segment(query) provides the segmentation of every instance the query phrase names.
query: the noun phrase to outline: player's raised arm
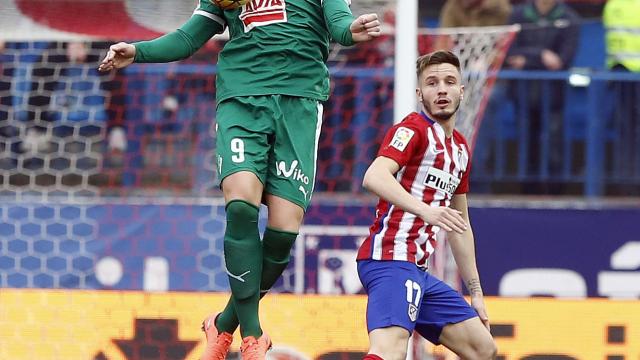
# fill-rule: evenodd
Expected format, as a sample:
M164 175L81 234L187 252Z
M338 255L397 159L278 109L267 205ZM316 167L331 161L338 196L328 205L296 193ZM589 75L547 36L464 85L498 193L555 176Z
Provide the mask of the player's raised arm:
M348 46L356 43L370 40L380 35L380 24L377 14L371 14L361 15L356 19L352 14L347 2L344 0L325 0L323 3L323 9L326 23L332 38L342 45Z
M196 10L191 18L177 30L152 40L130 44L122 42L111 46L105 57L98 67L99 71L108 71L125 67L134 62L139 63L165 63L185 59L192 55L206 43L213 36L224 31L226 24L224 18L215 13L222 12L219 8L201 1L200 5Z
M466 225L459 211L444 206L438 207L432 207L414 197L405 190L396 179L394 175L401 168L396 161L384 156L379 156L373 162L366 171L363 181L363 186L374 194L396 206L421 218L429 224L441 227L448 231L454 231L462 234L466 230Z

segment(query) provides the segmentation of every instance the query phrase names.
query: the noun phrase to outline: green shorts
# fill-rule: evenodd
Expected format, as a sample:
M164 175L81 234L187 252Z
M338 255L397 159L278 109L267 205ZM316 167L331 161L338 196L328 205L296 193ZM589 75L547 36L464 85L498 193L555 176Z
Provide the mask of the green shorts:
M266 95L229 98L217 105L217 136L216 145L219 177L221 181L227 176L240 171L249 171L255 174L265 186L265 192L288 200L306 209L313 190L316 172L316 155L322 120L322 105L316 100L307 98L278 95Z

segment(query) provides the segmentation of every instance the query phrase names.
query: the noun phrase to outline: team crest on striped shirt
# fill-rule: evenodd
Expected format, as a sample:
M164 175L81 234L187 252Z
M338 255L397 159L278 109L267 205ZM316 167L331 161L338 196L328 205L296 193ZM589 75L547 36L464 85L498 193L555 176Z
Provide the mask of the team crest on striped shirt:
M244 26L244 31L247 32L256 27L277 23L287 22L286 4L285 0L253 0L244 6L243 5L239 18L242 22Z
M391 141L390 145L400 151L404 151L409 142L414 135L415 131L405 127L399 127L396 131Z

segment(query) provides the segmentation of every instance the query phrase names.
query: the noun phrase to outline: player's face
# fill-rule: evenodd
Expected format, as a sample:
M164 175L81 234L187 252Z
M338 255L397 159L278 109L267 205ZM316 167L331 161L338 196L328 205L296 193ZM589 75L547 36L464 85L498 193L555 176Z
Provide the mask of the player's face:
M419 78L419 83L416 91L418 99L427 115L435 120L447 121L454 115L458 109L464 92L464 87L461 83L460 74L455 66L444 62L443 64L431 65L424 70Z

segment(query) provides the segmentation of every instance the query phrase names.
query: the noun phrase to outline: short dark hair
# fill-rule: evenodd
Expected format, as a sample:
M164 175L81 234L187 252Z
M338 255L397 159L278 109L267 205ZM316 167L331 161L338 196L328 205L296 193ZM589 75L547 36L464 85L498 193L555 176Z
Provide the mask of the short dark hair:
M428 67L432 65L436 65L446 63L453 65L461 73L460 62L459 58L452 52L447 50L439 50L428 54L423 55L417 58L416 67L417 77L420 77L420 74Z

